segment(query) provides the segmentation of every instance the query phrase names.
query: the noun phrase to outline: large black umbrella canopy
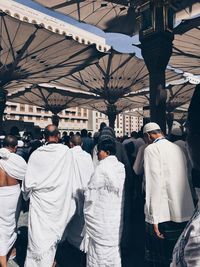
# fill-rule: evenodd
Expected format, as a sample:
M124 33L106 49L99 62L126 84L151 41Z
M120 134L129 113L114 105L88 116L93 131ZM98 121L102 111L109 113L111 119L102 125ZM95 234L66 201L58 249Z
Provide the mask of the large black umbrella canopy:
M136 14L138 9L146 3L150 1L148 0L90 0L33 0L39 3L46 7L72 17L77 20L83 22L94 25L108 32L118 32L130 35L134 34L138 29L139 23L136 22ZM191 8L194 3L199 2L196 0L173 0L168 2L174 9L177 12L187 7Z
M114 104L110 103L107 101L100 98L99 99L98 101L89 102L83 107L87 107L85 108L96 110L102 113L103 113L109 117L111 114L109 113L113 113L114 116L117 115L126 110L129 110L135 108L141 108L149 104L149 99L145 91L144 92L141 90L142 91L130 93L118 99Z
M101 58L99 62L87 67L81 71L75 73L69 76L64 77L54 82L60 86L68 86L73 88L80 89L83 91L93 93L105 100L104 101L103 106L105 107L104 112L106 112L109 118L110 124L114 128L114 121L116 114L114 106L120 99L132 92L140 90L148 86L148 72L145 66L144 61L138 58L133 54L121 54L111 50L111 53Z
M99 62L87 67L84 69L73 74L69 76L64 77L54 82L56 84L60 86L68 86L72 88L81 89L82 91L89 92L93 93L105 100L101 104L101 111L107 114L109 118L110 124L113 128L115 116L113 115L120 113L115 109L120 100L126 98L134 92L138 92L143 89L149 87L149 80L148 73L147 69L143 60L135 56L135 54L122 54L112 50L111 52L100 59ZM166 77L168 81L177 79L178 74L173 71L168 70L166 73ZM96 108L100 109L99 106ZM131 108L134 106L132 104ZM121 110L122 108L118 109Z
M144 61L136 57L135 54L123 54L112 51L100 59L99 62L87 67L86 68L71 75L59 79L55 81L56 84L63 85L67 85L74 88L78 88L88 92L92 92L103 97L109 101L107 102L114 102L125 94L129 92L136 91L148 86L148 72L144 63Z
M182 125L186 122L187 119L188 109L185 105L177 108L173 111L173 115L174 116L170 117L170 121L169 125L170 125L168 132L170 132L171 129L173 124L173 121L177 121L178 122ZM126 113L129 115L131 115L137 117L142 117L144 120L149 121L150 121L150 113L149 108L145 109L140 109L129 112Z
M193 74L200 75L200 17L198 17L193 19L184 21L174 29L175 37L174 41L173 42L173 53L170 60L169 64L172 66L185 72L188 72Z
M70 37L56 34L37 25L27 23L16 19L4 13L0 13L0 27L1 31L0 48L0 86L1 88L14 81L22 83L39 83L51 81L70 74L83 68L89 64L94 63L102 54L96 50L95 46L91 45L89 46L76 42Z
M183 109L179 108L189 104L196 86L195 84L192 84L187 81L179 83L177 82L173 83L173 82L167 86L166 87L167 94L166 109L166 119L168 126L169 129L171 129L173 123L173 119L174 120L184 121L182 120L187 118L185 109ZM133 115L137 116L146 117L146 118L150 117L149 105L144 107L146 108L134 111ZM147 90L145 94L148 99L149 97L149 91Z
M40 26L21 21L2 12L0 12L0 29L1 33L0 44L0 99L1 103L0 110L0 122L1 122L6 103L6 94L15 91L32 84L37 84L52 81L77 71L97 61L104 54L97 51L95 45L85 45L77 42L69 36L60 35L47 30Z
M112 104L116 102L119 99L128 94L133 92L137 92L145 88L149 87L149 82L148 71L143 60L130 53L124 54L112 50L110 53L104 56L96 63L87 67L86 68L71 75L59 79L53 82L60 86L68 86L73 88L80 89L86 92L91 92L96 94L100 96L107 101ZM171 70L166 70L166 78L167 82L169 82L178 79L181 75Z
M94 25L108 32L118 32L130 35L134 32L136 27L135 22L136 22L135 17L135 10L131 3L134 1L124 0L119 0L113 1L105 0L107 1L95 0L71 0L67 1L63 0L35 0L44 6L69 16L79 21Z
M146 93L141 90L141 92L135 92L127 94L120 98L114 103L109 103L107 100L101 99L101 97L97 100L91 101L82 105L81 106L85 108L95 110L104 114L108 116L109 122L109 127L110 125L113 129L114 128L116 116L126 110L129 110L133 108L140 108L145 106L149 104L149 100L147 96L146 98Z
M167 91L167 100L166 109L168 113L171 112L172 112L179 107L189 103L191 99L195 89L196 84L192 84L188 82L186 82L182 84L170 84L166 87Z
M79 91L70 90L66 89L62 89L54 87L50 87L49 85L34 85L29 88L27 88L16 93L7 96L9 101L23 104L27 104L37 106L42 108L48 111L50 111L54 114L53 119L58 118L58 113L65 109L72 107L85 106L99 101L99 98L94 95L90 94L83 93Z
M180 84L178 81L172 82L166 86L167 95L166 106L166 112L169 113L173 112L178 108L189 103L191 99L196 86L196 84L192 84L189 82L180 80ZM145 95L145 97L149 99L149 90L145 90L143 94Z

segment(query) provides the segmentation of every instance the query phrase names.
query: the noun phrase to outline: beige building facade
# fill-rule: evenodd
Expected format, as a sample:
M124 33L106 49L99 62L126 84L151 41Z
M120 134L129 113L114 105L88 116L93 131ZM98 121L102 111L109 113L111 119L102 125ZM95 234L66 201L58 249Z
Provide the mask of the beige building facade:
M105 122L108 126L108 119L106 115L101 113L97 111L88 110L80 107L75 107L64 110L58 114L60 118L59 127L62 133L64 131L70 132L71 131L75 132L80 131L85 128L89 131L93 133L98 131L102 122ZM13 120L33 123L43 129L44 129L46 125L50 124L51 122L52 113L43 109L39 107L28 105L8 102L4 118L6 120ZM116 136L130 135L131 131L138 131L141 127L143 122L141 116L140 118L129 115L125 112L118 115L115 124L115 128Z

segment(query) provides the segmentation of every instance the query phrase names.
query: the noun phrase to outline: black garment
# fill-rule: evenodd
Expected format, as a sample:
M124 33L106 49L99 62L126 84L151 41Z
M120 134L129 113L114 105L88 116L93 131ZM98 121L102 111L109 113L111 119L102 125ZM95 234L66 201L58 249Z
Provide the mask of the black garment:
M158 239L155 235L153 229L153 225L146 223L146 253L145 257L149 267L169 267L172 259L172 255L174 247L177 241L185 227L187 223L187 222L180 223L176 223L171 221L167 221L169 222L164 222L159 224L159 231L163 234L165 238L163 239Z
M133 142L129 142L124 145L124 146L126 150L127 155L131 166L133 166L135 159L134 153L135 151L135 144Z
M88 153L92 154L90 153L92 153L93 146L94 148L94 143L92 138L86 137L82 137L82 143L83 141L82 149Z
M59 266L62 267L86 267L86 254L78 249L72 245L66 240L65 241L59 244L57 249L56 256L56 260Z
M144 203L142 200L141 191L137 191L136 182L136 177L134 174L133 169L130 163L125 149L123 144L117 141L116 142L116 155L117 159L125 165L126 176L125 181L125 196L124 205L123 228L121 242L121 247L122 267L144 267L144 254L145 244L144 240L145 232L144 209Z

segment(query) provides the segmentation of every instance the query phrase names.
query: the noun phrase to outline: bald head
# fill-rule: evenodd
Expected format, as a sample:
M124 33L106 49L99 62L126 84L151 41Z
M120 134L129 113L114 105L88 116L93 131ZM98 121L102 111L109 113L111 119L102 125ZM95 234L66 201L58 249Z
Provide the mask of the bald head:
M72 143L72 146L81 146L82 145L82 141L81 136L75 135L71 138L70 142Z
M17 146L18 142L16 137L11 135L9 135L5 137L3 141L3 147L15 149L14 148L18 147Z
M45 137L46 141L49 141L47 142L51 141L58 142L59 140L59 136L60 134L58 129L55 125L51 124L47 126L46 125L44 132Z

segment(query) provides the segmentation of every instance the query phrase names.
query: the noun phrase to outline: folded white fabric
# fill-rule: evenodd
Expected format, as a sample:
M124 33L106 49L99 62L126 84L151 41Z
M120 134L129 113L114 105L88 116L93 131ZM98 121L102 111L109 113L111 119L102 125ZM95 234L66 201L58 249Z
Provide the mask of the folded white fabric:
M0 168L4 170L7 174L13 178L20 180L23 180L25 176L27 165L24 159L20 156L14 153L11 153L8 149L4 148L1 148L0 151Z

